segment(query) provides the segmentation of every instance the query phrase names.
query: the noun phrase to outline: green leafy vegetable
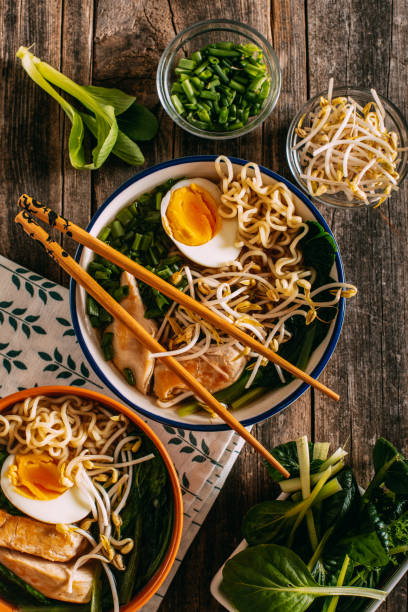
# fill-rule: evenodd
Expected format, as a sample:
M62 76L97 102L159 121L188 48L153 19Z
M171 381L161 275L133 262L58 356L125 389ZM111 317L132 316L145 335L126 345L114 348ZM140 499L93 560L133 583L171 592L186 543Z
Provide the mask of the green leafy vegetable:
M316 272L315 287L325 284L330 276L331 269L335 260L337 249L335 241L329 233L325 231L323 227L316 221L306 221L309 228L308 233L300 240L299 245L303 255L303 261L305 265L313 268Z
M250 509L243 521L243 533L250 547L226 563L222 589L240 612L248 610L294 612L309 609L318 612L357 612L364 604L364 598L385 597L382 591L366 591L378 587L394 569L395 564L408 554L408 499L406 476L407 460L388 440L380 438L373 449L374 476L365 493L361 494L352 470L344 465L345 452L341 447L327 458L328 450L327 444L317 444L317 449L301 437L297 449L295 441L280 445L271 452L293 474L302 473L291 479L287 499L261 502ZM286 484L274 470L269 470L271 476L284 488ZM321 483L326 470L336 472L336 477ZM329 589L337 589L330 598L321 596L329 594ZM289 571L302 575L289 579ZM309 479L305 472L309 463ZM315 457L316 464L310 461L310 457ZM305 577L305 566L310 573ZM309 492L309 482L313 489ZM316 494L319 483L321 488Z
M222 590L240 612L302 612L308 609L316 598L331 595L343 595L365 597L381 600L385 598L387 592L371 589L365 589L349 587L321 587L315 580L305 564L299 556L287 548L272 544L267 544L248 548L236 555L226 563L223 572Z
M126 162L133 165L141 165L145 158L134 140L149 140L156 134L158 126L156 119L149 110L135 102L135 98L117 89L92 86L81 86L35 56L25 47L20 47L16 56L21 59L22 65L31 78L60 104L72 124L69 140L69 152L71 164L76 168L93 170L99 168L112 152ZM92 151L92 161L86 162L84 143L86 127L97 142ZM92 114L80 112L59 94L53 86L58 87L73 97ZM123 116L120 129L118 124L117 115Z
M158 121L151 111L144 106L134 102L118 119L119 128L131 138L138 141L147 141L152 139L156 135L158 128Z

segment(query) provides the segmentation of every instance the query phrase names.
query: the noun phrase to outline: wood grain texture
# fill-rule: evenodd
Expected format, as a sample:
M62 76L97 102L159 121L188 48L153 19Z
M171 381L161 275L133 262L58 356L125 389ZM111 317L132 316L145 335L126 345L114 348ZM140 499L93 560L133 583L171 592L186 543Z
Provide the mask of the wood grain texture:
M326 384L337 384L342 400L340 404L330 406L315 394L315 435L318 440L331 438L336 445L350 440L351 459L363 485L371 476L371 449L376 437L383 435L396 442L407 452L407 374L406 357L407 335L407 301L405 288L407 280L406 193L406 187L379 210L366 210L323 212L331 225L342 253L347 279L357 284L360 292L347 309L344 329L336 351L323 377ZM400 84L407 80L407 65L401 58L406 56L407 2L308 2L309 95L314 95L326 88L330 76L334 76L336 82L375 88L384 95L389 96L405 115L408 110L406 88ZM406 582L405 578L381 609L397 612L406 608ZM326 58L328 30L330 34L330 57Z
M306 98L326 88L330 75L338 82L374 87L387 96L407 115L408 107L408 0L215 0L206 3L187 0L40 0L4 0L1 6L0 37L3 86L1 90L0 253L58 281L57 267L14 226L15 204L20 193L26 192L49 204L83 225L114 189L138 171L113 157L98 172L76 171L69 164L67 145L69 125L56 103L31 81L14 57L17 47L35 42L34 53L80 82L120 87L150 107L158 116L161 128L154 142L142 144L147 166L181 155L223 153L252 159L290 178L285 158L285 140L289 121ZM383 433L408 452L407 369L407 202L408 183L377 212L368 210L340 211L319 207L335 233L343 256L347 279L357 284L360 292L348 305L342 337L321 381L342 393L340 405L310 391L277 417L254 428L254 434L267 447L305 433L318 440L330 440L334 446L349 440L351 459L363 483L369 479L370 450L376 437ZM162 51L177 33L197 20L224 17L251 24L272 42L282 67L282 88L278 104L264 125L241 139L221 143L194 138L175 126L160 106L155 87L156 68ZM222 610L209 594L209 584L214 573L240 540L242 516L251 505L276 493L252 449L244 448L206 521L190 549L161 606L161 612L218 612ZM405 579L380 609L390 612L408 610Z
M62 160L62 114L57 104L28 77L15 55L20 45L28 46L35 43L34 53L59 68L60 63L62 16L62 4L60 0L49 2L37 2L33 0L25 0L17 3L11 0L2 3L2 15L0 36L2 73L1 102L1 130L2 148L0 170L0 241L2 254L30 267L39 270L52 279L59 280L57 271L42 251L37 249L33 252L24 235L14 227L13 219L17 199L21 193L26 192L44 200L58 204L61 198L62 180L61 166Z

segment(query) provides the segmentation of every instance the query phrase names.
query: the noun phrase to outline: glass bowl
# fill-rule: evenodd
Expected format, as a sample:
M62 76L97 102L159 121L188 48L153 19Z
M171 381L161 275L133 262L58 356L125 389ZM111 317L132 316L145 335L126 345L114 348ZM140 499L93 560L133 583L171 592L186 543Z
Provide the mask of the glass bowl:
M279 96L281 84L281 73L277 56L270 44L261 34L248 25L230 20L216 19L195 23L176 36L163 52L158 66L156 80L159 99L165 110L175 123L193 135L214 140L221 140L239 137L251 131L261 124L269 115L275 106ZM264 60L271 82L269 94L259 114L249 119L248 123L237 130L220 132L203 130L192 125L185 119L177 113L172 103L170 90L174 79L174 70L181 58L190 56L194 51L201 49L209 44L222 41L230 41L236 44L254 44L262 50Z
M300 164L298 151L293 149L299 138L295 130L303 115L307 115L318 107L321 96L327 97L327 90L320 93L305 103L293 119L288 130L286 145L286 155L289 167L295 180L306 193L315 201L329 206L341 208L372 207L378 202L367 204L360 199L355 198L349 201L344 193L316 195L310 194L305 180L301 176L303 172ZM388 131L395 131L398 137L399 147L408 147L408 126L406 120L396 106L386 98L378 94L385 111L385 125ZM374 98L369 89L342 86L334 88L332 97L350 97L363 107ZM396 169L399 174L398 185L402 182L408 171L408 151L401 151Z

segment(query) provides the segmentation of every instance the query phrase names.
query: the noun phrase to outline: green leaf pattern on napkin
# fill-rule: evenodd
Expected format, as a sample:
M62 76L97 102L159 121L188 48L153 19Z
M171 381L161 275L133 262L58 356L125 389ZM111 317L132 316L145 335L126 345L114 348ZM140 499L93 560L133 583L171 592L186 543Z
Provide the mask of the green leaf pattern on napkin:
M68 290L0 256L0 370L2 374L0 381L0 394L4 396L28 388L42 385L59 384L72 385L96 390L116 399L115 394L105 387L88 365L76 339L69 314ZM195 432L162 424L143 417L166 447L178 472L183 495L184 515L184 529L182 543L177 559L169 577L156 595L143 607L142 612L156 612L167 588L189 546L202 524L238 454L243 442L232 432ZM177 420L176 410L173 419Z

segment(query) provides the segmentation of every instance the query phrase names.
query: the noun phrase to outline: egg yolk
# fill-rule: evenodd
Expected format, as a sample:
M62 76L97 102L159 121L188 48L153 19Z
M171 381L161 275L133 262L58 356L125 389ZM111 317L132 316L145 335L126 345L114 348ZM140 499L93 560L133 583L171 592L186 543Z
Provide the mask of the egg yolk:
M19 494L30 499L45 501L55 499L68 489L61 485L61 470L48 454L27 454L25 455L16 455L14 464L10 466L9 470L7 474Z
M217 207L214 199L207 190L193 183L188 186L182 187L172 192L169 204L166 211L166 216L168 224L170 228L172 237L176 240L186 245L197 246L207 243L212 239L218 230L219 222L217 214Z

